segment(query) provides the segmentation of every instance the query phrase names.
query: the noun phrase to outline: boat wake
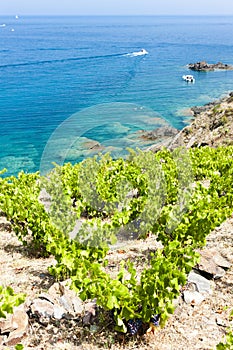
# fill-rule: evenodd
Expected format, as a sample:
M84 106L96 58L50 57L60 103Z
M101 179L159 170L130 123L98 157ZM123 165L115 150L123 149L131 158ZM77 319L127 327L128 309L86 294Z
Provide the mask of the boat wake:
M110 54L108 55L89 56L87 57L74 57L57 59L47 60L36 61L22 62L10 64L6 64L0 65L0 69L12 67L29 66L38 65L49 64L60 63L76 61L96 60L99 59L110 59L116 57L120 57L123 55L121 54ZM1 53L3 51L1 50L0 50Z
M134 57L138 56L147 55L148 53L149 52L144 49L140 49L142 50L138 51L126 54L126 56Z
M12 67L29 66L47 64L62 63L66 62L91 60L104 59L108 59L125 56L132 56L130 57L140 56L148 54L148 52L144 49L143 49L139 51L126 54L119 54L121 53L116 54L100 55L95 56L79 57L72 57L57 59L47 60L35 61L23 62L7 64L0 65L0 69ZM13 27L10 31L14 31Z

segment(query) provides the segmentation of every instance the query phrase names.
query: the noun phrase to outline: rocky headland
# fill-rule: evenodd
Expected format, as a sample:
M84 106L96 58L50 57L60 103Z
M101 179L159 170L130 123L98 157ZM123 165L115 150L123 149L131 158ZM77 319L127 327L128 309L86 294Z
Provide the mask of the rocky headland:
M190 124L180 131L173 139L169 146L170 150L180 146L184 146L188 148L193 147L199 147L207 145L209 146L216 147L219 145L233 145L233 91L228 96L214 102L209 103L204 106L192 108L193 115L193 119Z
M188 64L188 68L195 71L206 71L223 70L233 70L233 66L231 65L225 64L221 62L216 63L214 64L210 64L205 61L201 61L201 62L192 63Z

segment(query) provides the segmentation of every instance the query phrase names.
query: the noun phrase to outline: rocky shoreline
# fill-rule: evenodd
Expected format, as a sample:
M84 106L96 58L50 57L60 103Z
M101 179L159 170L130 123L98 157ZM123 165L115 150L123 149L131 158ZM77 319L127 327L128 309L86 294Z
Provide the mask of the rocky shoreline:
M194 147L198 147L206 145L213 147L220 145L233 145L233 92L231 92L226 96L201 106L194 106L189 109L190 115L192 115L189 125L180 130L167 126L166 127L148 132L144 131L140 138L153 140L156 142L152 145L145 150L156 152L162 147L166 147L171 150L182 146L187 148ZM161 142L157 142L160 137Z
M233 145L233 91L228 96L207 104L203 106L199 107L194 107L191 109L193 113L193 119L190 124L181 130L170 143L169 149L173 149L177 147L183 146L187 148L194 147L198 147L207 145L212 147L216 147L219 145Z
M232 98L233 98L233 92L231 92L226 96L211 102L204 104L206 105L200 106L194 106L190 108L192 112L194 117L195 117L201 113L204 112L208 111L212 108L219 104L224 103L230 102L229 99Z

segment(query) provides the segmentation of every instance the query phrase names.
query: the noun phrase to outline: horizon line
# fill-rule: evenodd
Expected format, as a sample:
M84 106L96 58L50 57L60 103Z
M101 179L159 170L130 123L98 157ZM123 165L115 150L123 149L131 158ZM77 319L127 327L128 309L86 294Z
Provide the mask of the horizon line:
M106 17L110 17L108 16L115 17L143 17L141 16L150 17L158 17L156 16L173 17L177 16L184 17L202 17L206 16L211 17L223 17L221 16L228 17L232 17L233 13L231 14L48 14L34 14L36 13L25 14L18 12L19 13L11 14L1 14L0 17L6 17L4 16L11 17L15 17L16 15L20 17L34 16L37 17L49 16L56 17Z

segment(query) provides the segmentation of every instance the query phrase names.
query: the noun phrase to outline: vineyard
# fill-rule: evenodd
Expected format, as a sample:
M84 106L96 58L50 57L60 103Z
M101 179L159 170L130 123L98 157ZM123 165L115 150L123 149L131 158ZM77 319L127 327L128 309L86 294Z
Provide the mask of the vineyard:
M109 154L93 157L74 165L69 163L56 167L47 175L19 173L17 177L8 176L4 169L0 181L0 209L10 222L15 233L20 241L34 251L37 256L54 256L57 263L49 268L49 272L59 280L71 278L73 288L82 300L95 299L99 307L108 311L114 319L115 331L134 334L141 325L146 329L151 323L163 327L175 308L174 300L179 296L181 287L185 285L187 275L199 260L196 249L205 246L206 238L211 231L233 214L233 146L215 148L205 147L187 150L180 148L170 151L162 149L156 153L129 150L127 159L112 159ZM132 259L120 262L118 276L112 277L108 272L109 254L119 242L145 239L152 235L160 245L160 249L152 246L150 254L143 264L143 268L139 274ZM15 296L11 289L1 288L0 313L3 318L7 311L12 313L12 306L23 302L24 295Z

